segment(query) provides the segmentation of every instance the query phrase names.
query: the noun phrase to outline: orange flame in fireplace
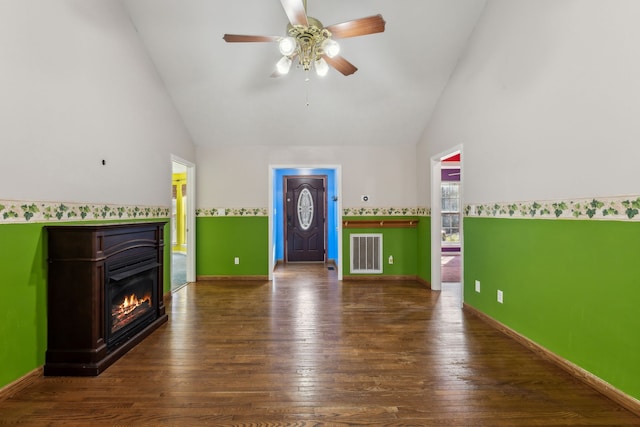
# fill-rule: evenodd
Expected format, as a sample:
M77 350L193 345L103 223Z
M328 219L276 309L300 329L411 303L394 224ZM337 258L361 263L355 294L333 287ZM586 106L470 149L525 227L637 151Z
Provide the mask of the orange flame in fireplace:
M145 303L151 305L151 297L148 293L139 299L135 294L131 294L131 295L125 298L122 304L120 304L119 309L120 314L126 315L134 311L136 308Z

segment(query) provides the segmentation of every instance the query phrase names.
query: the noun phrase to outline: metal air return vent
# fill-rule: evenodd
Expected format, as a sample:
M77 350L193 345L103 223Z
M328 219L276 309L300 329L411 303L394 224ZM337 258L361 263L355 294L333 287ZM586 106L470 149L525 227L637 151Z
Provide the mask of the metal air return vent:
M373 234L350 234L350 246L351 250L350 255L350 273L355 274L381 274L383 269L382 258L383 254L382 239L383 235L378 233Z

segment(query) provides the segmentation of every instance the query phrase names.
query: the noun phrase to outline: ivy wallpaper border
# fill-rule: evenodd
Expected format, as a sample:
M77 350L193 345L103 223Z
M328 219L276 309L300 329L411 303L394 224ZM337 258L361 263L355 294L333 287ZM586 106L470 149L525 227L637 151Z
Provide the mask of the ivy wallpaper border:
M196 217L230 217L249 216L253 217L264 216L268 216L267 208L197 208L196 211Z
M170 207L103 204L72 203L60 202L18 201L0 200L0 224L7 223L28 223L82 221L111 220L154 219L165 219L170 217Z
M421 207L416 208L400 207L374 207L370 208L343 208L343 216L421 216L429 216L431 212L429 208ZM246 216L268 216L268 208L200 208L196 210L196 217L220 217L225 216L229 217Z
M466 205L464 209L464 216L469 217L523 218L552 219L608 220L631 221L640 221L640 196L622 196L620 197L592 198L579 199L568 201L540 201L505 203L473 204Z
M560 200L501 203L469 204L464 206L463 215L470 217L561 219L604 220L640 221L640 196L620 196L618 197L588 198L565 201ZM53 202L0 200L0 223L81 221L146 219L161 219L170 217L170 207ZM343 216L357 217L362 216L431 216L431 209L427 207L355 207L343 209ZM268 208L200 208L196 210L196 217L243 216L268 216Z
M621 221L640 221L640 196L618 196L618 197L584 198L566 201L556 200L504 203L469 204L464 206L463 213L465 217L525 218L548 219L612 220ZM343 216L352 217L391 216L431 216L431 209L427 207L353 207L343 209ZM268 208L202 208L196 210L196 217L241 216L268 216Z
M430 216L431 212L430 208L422 207L372 207L370 208L347 208L343 209L343 216L396 216Z

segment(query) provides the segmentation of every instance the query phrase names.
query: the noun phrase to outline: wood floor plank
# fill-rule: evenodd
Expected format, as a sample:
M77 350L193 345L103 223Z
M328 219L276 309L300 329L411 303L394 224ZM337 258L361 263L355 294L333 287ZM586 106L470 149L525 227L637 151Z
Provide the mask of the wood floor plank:
M273 282L239 281L213 281L191 284L175 293L167 307L170 320L96 378L45 377L34 380L30 385L0 403L0 425L126 425L297 426L587 426L640 425L639 418L472 315L461 310L456 291L431 292L418 282L398 281L337 281L336 272L321 264L289 264L278 268Z

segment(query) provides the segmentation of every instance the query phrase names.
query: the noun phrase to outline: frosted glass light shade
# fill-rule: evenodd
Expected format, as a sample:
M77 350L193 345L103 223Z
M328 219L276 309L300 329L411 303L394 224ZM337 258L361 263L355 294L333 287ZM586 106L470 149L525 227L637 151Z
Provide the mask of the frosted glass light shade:
M327 39L323 41L322 46L324 52L328 57L332 58L338 55L338 54L340 50L340 46L335 40L331 39Z
M279 74L288 74L292 64L292 60L288 57L287 56L283 56L277 63L276 65L276 69Z
M327 63L323 58L319 58L315 63L315 70L318 76L323 77L327 75L329 68L328 64Z
M295 52L296 46L297 45L296 40L292 37L283 37L279 42L279 49L282 55L286 56L290 56L291 55Z

